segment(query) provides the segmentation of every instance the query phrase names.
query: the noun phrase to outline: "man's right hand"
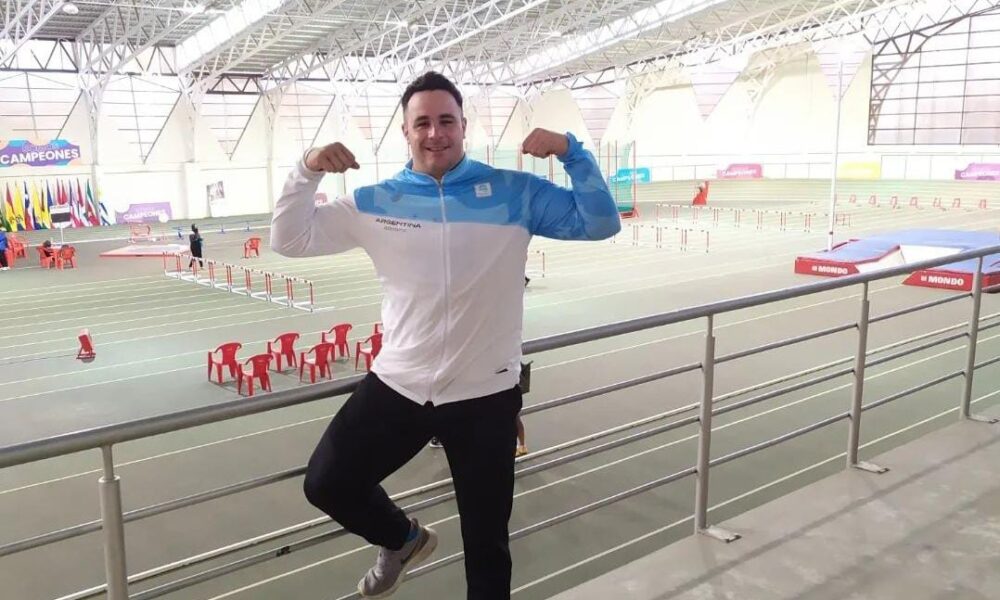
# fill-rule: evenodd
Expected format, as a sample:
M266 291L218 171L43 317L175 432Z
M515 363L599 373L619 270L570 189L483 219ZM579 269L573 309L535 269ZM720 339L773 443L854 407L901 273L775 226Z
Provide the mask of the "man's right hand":
M343 173L350 169L360 169L355 157L343 144L337 142L321 147L313 148L306 153L304 163L309 170L318 172Z

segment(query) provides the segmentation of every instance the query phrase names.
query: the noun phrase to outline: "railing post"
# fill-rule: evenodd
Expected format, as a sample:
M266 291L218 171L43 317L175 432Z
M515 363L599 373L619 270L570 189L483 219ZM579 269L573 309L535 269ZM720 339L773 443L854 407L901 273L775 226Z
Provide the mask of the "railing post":
M104 535L104 544L105 566L108 595L108 600L128 600L128 591L124 534L124 526L119 477L115 475L112 451L111 446L101 446L104 474L99 481L102 524Z
M982 295L982 274L984 257L979 257L972 285L972 294L973 306L969 324L967 360L964 372L964 386L961 402L960 419L965 420L971 420L992 423L999 421L994 418L989 418L971 414L971 404L977 348Z
M889 469L867 462L859 461L860 430L861 426L863 398L870 311L869 288L869 283L865 282L863 286L860 315L857 325L858 335L858 342L855 359L852 404L850 409L849 440L847 455L847 467L859 469L876 473L884 473Z
M700 406L699 421L700 428L697 461L697 474L695 504L695 533L700 533L727 542L735 541L740 536L716 527L707 527L707 514L709 495L709 483L712 417L714 389L715 347L714 326L714 315L708 315L704 356L702 364L703 384L703 392Z

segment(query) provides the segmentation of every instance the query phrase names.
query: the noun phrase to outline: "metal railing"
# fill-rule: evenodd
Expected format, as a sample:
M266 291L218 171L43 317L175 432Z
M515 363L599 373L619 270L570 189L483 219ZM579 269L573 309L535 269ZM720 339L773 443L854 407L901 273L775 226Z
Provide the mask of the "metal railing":
M858 460L862 413L955 378L966 378L958 408L963 419L979 419L970 413L974 370L1000 362L1000 356L976 364L976 348L979 332L999 326L1000 313L981 316L983 257L1000 252L1000 245L952 256L718 302L532 340L522 345L525 355L699 319L705 319L703 358L696 362L525 407L522 413L530 414L698 370L703 371L700 401L546 448L520 460L514 477L520 478L687 426L698 425L697 464L511 533L512 540L613 503L690 476L696 477L693 517L696 532L729 541L739 537L708 524L710 469L845 420L849 422L846 466L877 472L884 469ZM102 452L103 475L100 479L101 519L1 545L1 557L103 529L107 583L65 596L61 600L75 600L105 594L112 600L153 598L347 534L339 527L269 549L130 595L129 586L239 552L268 544L331 523L325 516L127 576L124 540L124 524L303 475L304 465L123 513L119 478L115 473L113 447L120 443L301 404L351 392L363 376L355 377L52 437L0 448L0 469L92 449ZM716 317L720 314L858 285L862 293L857 320L724 355L716 356ZM712 418L847 375L853 375L850 407L822 420L715 458L711 458ZM716 365L850 330L858 332L855 355L717 396L713 386ZM872 318L869 283L918 270L978 258L971 292L958 293ZM865 369L967 337L965 367L866 404L864 400ZM973 301L969 320L874 349L868 349L869 325L968 298ZM438 494L403 506L409 512L445 503L454 497L449 478L393 495L397 502L432 493ZM462 559L459 552L419 568L412 575L426 573ZM522 463L572 451L529 467ZM767 388L775 388L735 402L729 400ZM679 420L656 424L695 411ZM624 433L628 435L608 441L603 440Z

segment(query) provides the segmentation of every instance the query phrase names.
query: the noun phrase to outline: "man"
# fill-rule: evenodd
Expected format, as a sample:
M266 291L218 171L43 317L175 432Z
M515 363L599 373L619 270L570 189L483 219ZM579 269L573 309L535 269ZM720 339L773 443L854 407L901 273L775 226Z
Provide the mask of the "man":
M403 131L413 158L404 170L387 181L355 190L353 195L317 207L312 199L322 176L360 168L353 154L339 142L308 151L289 178L273 213L271 247L284 256L316 256L362 247L372 259L383 287L383 347L369 374L332 420L309 461L304 487L308 500L350 531L380 547L377 562L359 582L359 593L368 599L388 596L398 588L406 571L427 559L437 544L436 532L409 519L389 498L379 482L410 460L434 436L442 442L451 468L461 522L469 600L507 599L510 595L511 565L508 526L512 505L516 420L521 404L519 380L524 266L532 234L559 239L606 239L621 230L616 207L593 158L573 136L537 129L523 141L523 152L541 158L557 155L571 177L573 190L566 190L530 174L496 169L466 158L463 149L466 126L460 92L444 76L430 71L413 82L402 95Z

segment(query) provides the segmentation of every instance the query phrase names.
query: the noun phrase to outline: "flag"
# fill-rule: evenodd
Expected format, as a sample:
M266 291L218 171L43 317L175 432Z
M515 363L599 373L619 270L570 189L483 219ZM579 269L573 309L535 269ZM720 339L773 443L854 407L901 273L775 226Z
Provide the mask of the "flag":
M52 224L51 209L56 202L48 181L47 179L45 185L45 201L47 217L47 223L50 228L52 228Z
M90 181L88 180L86 184L87 215L92 225L98 226L101 224L99 216L97 203L91 189Z
M48 229L46 206L40 188L33 179L31 186L31 191L32 203L34 211L33 215L36 229Z
M3 207L0 207L0 223L5 231L13 231L12 226L7 217L9 213L7 206L11 201L11 195L9 185L5 185L6 198L6 202Z
M36 229L33 213L33 208L26 180L23 184L24 189L22 198L24 226L27 231Z
M10 187L7 187L6 192L6 205L3 210L6 214L6 219L12 231L17 231L17 214L14 208L14 202Z
M84 193L83 188L78 178L76 181L77 190L77 206L79 217L84 227L90 226L94 223L91 214L92 210L87 203L87 197Z
M80 215L79 197L73 187L71 182L67 182L68 194L68 200L70 207L71 220L74 228L84 227L84 223Z
M14 184L14 199L13 204L14 220L18 231L25 231L25 225L23 207L23 198L20 185Z

